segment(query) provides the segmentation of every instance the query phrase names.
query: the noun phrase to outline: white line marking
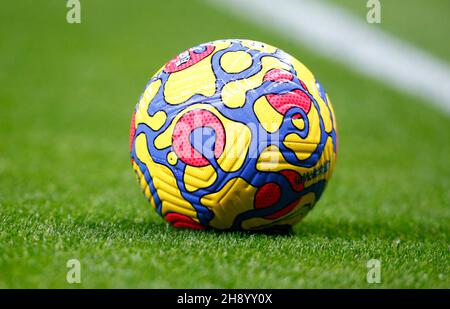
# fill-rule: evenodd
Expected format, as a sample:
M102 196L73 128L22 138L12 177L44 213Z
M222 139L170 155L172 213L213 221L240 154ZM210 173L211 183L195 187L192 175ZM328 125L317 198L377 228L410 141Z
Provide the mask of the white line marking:
M229 9L236 14L246 19L250 19L264 27L276 30L281 35L334 60L338 60L358 72L376 79L393 87L421 98L428 103L433 103L450 115L450 68L447 63L433 57L426 53L375 28L376 26L364 22L341 9L318 1L296 0L228 0L224 1L210 0L212 4Z

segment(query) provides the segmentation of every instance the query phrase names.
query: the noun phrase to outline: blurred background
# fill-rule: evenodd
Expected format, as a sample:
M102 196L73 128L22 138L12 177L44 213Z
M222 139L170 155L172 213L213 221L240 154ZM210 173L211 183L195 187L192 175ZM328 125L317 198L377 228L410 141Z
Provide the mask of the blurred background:
M266 17L259 22L218 1L131 1L81 0L81 23L69 24L65 18L69 9L63 0L21 1L2 1L0 14L0 287L286 287L370 287L365 279L367 259L376 258L383 262L383 287L449 287L450 151L450 123L448 113L433 100L399 88L364 74L340 60L320 51L320 47L294 39L275 25L280 21ZM179 232L171 230L153 212L139 190L129 162L128 131L132 111L146 83L157 69L178 53L197 44L223 38L245 38L265 42L292 54L311 69L327 90L335 109L339 132L339 156L334 177L314 211L296 227L294 236L282 238L254 235ZM446 66L450 59L449 23L450 2L445 0L419 1L393 0L381 2L381 23L367 24L367 0L327 1L320 3L351 15L362 24L395 37ZM83 267L83 280L79 286L66 283L66 261L71 258L81 259ZM442 84L448 93L450 84Z

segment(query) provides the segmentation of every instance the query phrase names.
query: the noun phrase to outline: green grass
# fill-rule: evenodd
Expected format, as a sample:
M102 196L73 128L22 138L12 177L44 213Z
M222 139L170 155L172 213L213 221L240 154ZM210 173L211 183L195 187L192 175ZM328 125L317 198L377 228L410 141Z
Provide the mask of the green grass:
M450 1L442 0L380 0L381 6L381 24L372 24L371 27L386 31L398 38L407 40L410 43L450 63L450 42L447 38L450 31L450 24L448 21L448 12L450 12ZM366 5L369 0L327 0L325 1L341 7L347 10L360 19L366 22L366 17L369 10Z
M449 268L450 168L448 160L450 119L424 103L348 71L344 68L261 29L197 2L187 6L175 1L156 2L140 1L125 3L106 1L82 1L82 25L65 24L65 2L53 0L37 4L31 1L3 2L0 14L0 288L59 287L192 287L315 288L319 287L406 288L450 288ZM335 175L318 205L294 230L294 234L285 236L253 234L179 231L169 228L150 208L138 187L130 167L128 149L128 128L132 110L147 80L166 61L181 50L204 41L235 37L265 41L286 50L305 62L320 79L331 96L338 120L340 143L339 157ZM375 258L382 260L382 283L377 285L366 284L366 261ZM66 284L66 261L72 258L81 260L82 282L79 286Z

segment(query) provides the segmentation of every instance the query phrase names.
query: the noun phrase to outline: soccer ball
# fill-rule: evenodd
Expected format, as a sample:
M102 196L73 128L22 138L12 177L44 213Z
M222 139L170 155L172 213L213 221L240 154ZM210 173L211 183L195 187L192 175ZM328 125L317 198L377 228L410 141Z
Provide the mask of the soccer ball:
M257 230L292 226L298 222L311 210L322 194L335 166L337 147L336 121L330 101L322 86L303 64L288 54L270 45L248 40L221 40L199 45L183 52L164 65L149 81L133 113L130 131L130 149L132 166L144 193L153 208L174 227L197 229L213 228L224 230Z

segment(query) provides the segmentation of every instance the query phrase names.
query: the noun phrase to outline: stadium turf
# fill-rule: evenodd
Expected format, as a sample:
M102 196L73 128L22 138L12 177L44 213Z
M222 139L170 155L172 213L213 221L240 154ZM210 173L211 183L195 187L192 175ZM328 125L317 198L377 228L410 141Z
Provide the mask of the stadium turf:
M420 48L449 62L450 60L450 41L445 39L450 31L450 24L447 17L450 10L450 1L440 0L430 0L426 1L418 0L397 0L385 1L381 0L381 23L371 25L372 28L378 28L407 41L411 44ZM368 10L367 6L368 0L322 0L349 11L355 17L365 22Z
M199 2L163 1L82 1L82 24L67 25L65 1L52 0L38 3L31 1L9 1L2 4L0 15L0 288L59 287L150 287L299 288L380 288L449 288L450 165L448 161L450 150L450 122L447 116L423 102L353 73L342 67L272 33ZM247 38L270 43L296 56L314 72L329 93L337 116L340 143L337 166L333 178L315 209L288 235L178 231L167 226L151 209L138 187L129 162L128 131L132 110L147 80L166 60L188 47L218 38ZM82 283L70 285L66 281L66 261L73 258L80 260ZM368 284L366 262L370 259L379 259L381 263L381 284Z

